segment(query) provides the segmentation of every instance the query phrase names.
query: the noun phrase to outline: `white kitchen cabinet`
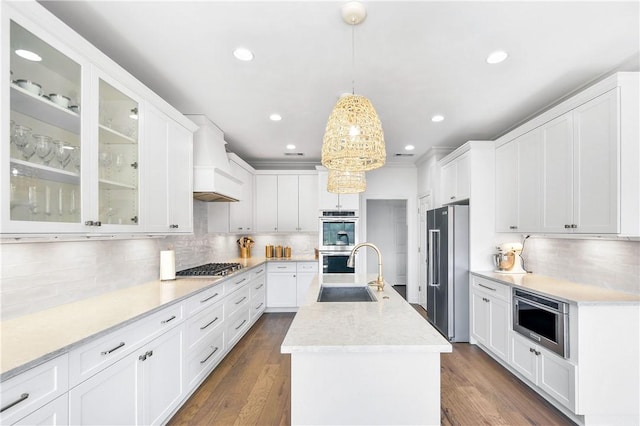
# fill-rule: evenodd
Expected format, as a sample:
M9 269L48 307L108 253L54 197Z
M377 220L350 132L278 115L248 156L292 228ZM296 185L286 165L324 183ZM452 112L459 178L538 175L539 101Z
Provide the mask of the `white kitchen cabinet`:
M61 396L41 407L32 413L12 424L18 426L46 426L64 426L69 424L68 394L65 394Z
M257 270L253 272L253 277L249 284L251 288L250 292L251 300L251 321L254 322L259 318L266 308L266 280L265 267L261 266Z
M295 308L297 305L297 290L296 267L296 262L272 262L267 264L267 281L266 304L267 309Z
M264 175L258 174L255 178L256 221L256 231L261 232L274 232L278 230L278 175Z
M296 271L296 295L297 293L296 301L297 299L296 306L299 307L305 304L307 293L313 280L318 274L319 265L317 261L315 262L297 262Z
M229 211L229 232L237 232L242 233L254 230L253 221L253 206L254 178L253 173L231 159L230 166L232 175L242 181L240 201L228 203Z
M318 210L353 210L358 211L360 207L360 196L358 193L352 194L337 194L328 192L327 188L328 180L328 171L326 169L318 171Z
M541 161L542 151L542 133L540 129L535 129L496 149L496 230L504 232L535 232L540 226Z
M146 109L144 118L145 128L145 138L150 143L146 145L148 162L145 175L146 200L145 207L145 228L147 232L170 233L188 233L193 231L193 205L192 166L193 136L191 132L178 124L157 109L149 105Z
M3 190L0 217L3 234L126 234L148 232L142 216L152 208L146 206L147 194L142 177L153 159L148 148L143 129L147 105L155 105L186 127L194 126L147 88L35 2L3 3L0 21L3 33L8 35L6 65L2 71L2 84L7 86L2 99L2 111L9 111L9 121L4 128L11 134L10 143L0 146L0 186ZM181 162L179 176L169 168L173 182L183 186L185 178L191 179L184 167L185 151L170 153L171 157ZM47 60L36 62L22 60L14 52L18 46L38 53ZM40 86L23 87L9 80L31 80ZM180 211L179 220L190 217L190 212ZM59 94L58 100L42 96L51 93ZM183 196L176 205L185 206ZM14 73L9 79L9 68Z
M574 412L576 411L576 365L556 355L535 344L530 340L524 338L512 331L510 335L511 352L510 365L526 378L563 405Z
M510 306L509 300L510 294L510 288L496 282L472 276L471 293L471 333L472 339L489 349L493 354L506 361L509 359L509 352Z
M300 231L309 232L317 232L317 188L315 184L316 174L307 175L287 174L257 174L255 182L256 186L256 231L261 232L296 232Z
M456 203L468 199L470 195L470 154L467 152L442 165L441 172L441 188L443 204Z
M70 424L107 424L120 425L143 424L160 424L180 403L184 387L182 352L183 327L179 325L152 341L145 344L127 356L78 385L69 392Z
M49 413L53 413L56 409L51 407L37 414L39 409L54 399L66 394L69 387L68 380L68 355L64 354L24 372L3 382L0 397L0 408L0 424L12 424L20 419L23 424L29 423L23 419L33 413L35 418L50 417Z

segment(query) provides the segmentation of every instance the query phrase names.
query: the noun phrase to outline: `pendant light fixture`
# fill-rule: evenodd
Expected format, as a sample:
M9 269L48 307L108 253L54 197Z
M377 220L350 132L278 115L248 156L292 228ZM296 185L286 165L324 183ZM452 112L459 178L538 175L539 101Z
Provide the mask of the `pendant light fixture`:
M365 172L360 171L358 172L347 172L329 169L328 178L327 191L332 193L341 194L358 193L366 191L366 183Z
M365 96L355 95L355 26L361 23L366 17L366 10L363 4L359 2L348 2L342 8L342 17L347 24L352 25L352 64L354 76L352 82L352 94L343 96L339 99L329 117L325 131L322 149L322 163L327 169L348 172L362 172L375 169L384 165L386 158L386 152L382 125L372 104Z

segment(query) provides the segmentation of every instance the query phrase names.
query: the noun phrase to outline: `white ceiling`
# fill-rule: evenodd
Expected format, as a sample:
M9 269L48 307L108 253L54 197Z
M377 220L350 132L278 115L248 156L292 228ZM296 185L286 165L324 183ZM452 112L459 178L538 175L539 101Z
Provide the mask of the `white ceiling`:
M638 70L640 50L639 2L536 2L366 1L368 16L364 23L355 28L355 75L352 69L351 29L339 16L343 2L323 1L140 1L47 1L42 4L184 114L205 114L225 132L228 149L258 167L278 166L280 162L318 163L326 120L340 93L351 92L351 81L355 77L355 91L370 98L382 121L387 148L388 162L414 162L432 146L459 146L468 140L493 139L570 92L616 70ZM231 53L238 45L250 48L256 56L252 62L238 62ZM496 49L506 50L511 56L500 65L488 65L484 58ZM408 144L416 145L413 158L394 158ZM292 143L304 157L284 157L285 145ZM438 112L446 117L442 123L432 123L430 117ZM267 119L275 111L284 117L279 123Z

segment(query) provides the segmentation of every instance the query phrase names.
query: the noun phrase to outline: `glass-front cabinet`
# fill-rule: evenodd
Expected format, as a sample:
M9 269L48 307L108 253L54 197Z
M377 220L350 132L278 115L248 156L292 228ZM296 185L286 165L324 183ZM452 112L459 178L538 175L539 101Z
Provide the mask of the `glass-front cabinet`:
M137 225L139 221L139 176L138 169L139 163L138 122L140 103L102 79L98 78L99 101L98 112L98 144L97 169L99 173L99 181L98 220L103 225Z
M12 20L10 24L10 40L9 57L9 125L2 140L5 145L2 149L3 154L8 152L9 165L2 168L8 175L1 181L9 183L8 204L3 203L2 217L8 217L13 229L35 231L52 229L50 223L57 223L56 228L64 231L79 228L83 215L83 188L81 174L84 147L81 116L83 107L82 78L82 65ZM66 227L60 224L76 224Z

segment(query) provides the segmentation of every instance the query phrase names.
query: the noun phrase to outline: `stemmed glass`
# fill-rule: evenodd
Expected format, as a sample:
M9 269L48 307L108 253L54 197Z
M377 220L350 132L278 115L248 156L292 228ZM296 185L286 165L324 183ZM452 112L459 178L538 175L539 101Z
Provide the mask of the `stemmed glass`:
M31 132L31 128L17 124L14 124L11 135L11 141L22 151L23 147L29 143L29 139L28 137Z
M69 163L71 159L71 152L74 148L67 146L64 141L56 140L54 143L54 151L55 157L62 169L65 169Z
M80 148L78 147L73 147L73 149L71 153L71 162L72 164L75 168L78 173L80 170L81 157L80 152Z
M102 166L103 170L103 176L106 177L107 172L107 168L111 166L112 162L112 153L109 151L101 151L99 157L100 165Z
M52 158L53 149L52 138L44 135L34 134L33 137L36 141L36 153L41 159L45 165L48 165Z
M30 160L32 156L36 153L36 143L32 142L33 141L29 141L20 148L22 152L23 158L28 161Z

